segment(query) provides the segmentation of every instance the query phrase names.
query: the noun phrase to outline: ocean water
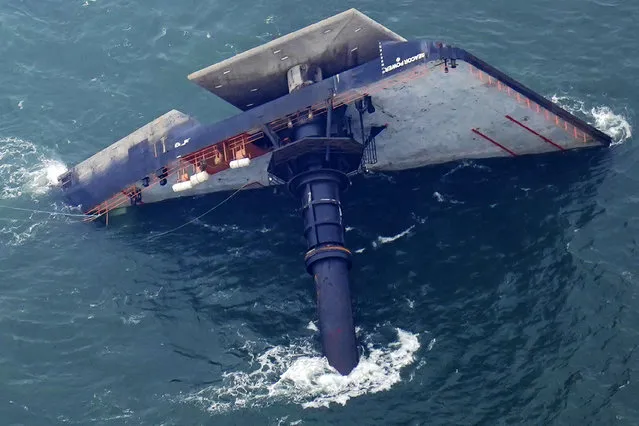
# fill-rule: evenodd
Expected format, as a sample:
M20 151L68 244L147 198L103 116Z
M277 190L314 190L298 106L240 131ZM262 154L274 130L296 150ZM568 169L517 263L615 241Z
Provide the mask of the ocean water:
M633 136L639 92L634 80L639 68L634 32L639 5L618 0L413 1L236 2L85 0L4 0L0 6L0 424L10 425L99 424L199 425L210 424L319 425L323 424L454 425L549 424L639 424L639 271L637 264L639 157ZM321 357L312 284L301 263L304 249L296 200L270 190L241 193L218 209L178 231L150 241L148 236L182 225L218 203L225 195L145 206L104 226L83 223L61 200L53 182L61 172L173 107L211 123L234 111L186 79L186 74L350 7L355 7L404 36L440 39L459 44L613 136L616 143L608 149L513 159L468 161L410 171L358 177L344 204L348 246L356 252L351 278L356 320L364 354L359 367L347 378L334 374Z

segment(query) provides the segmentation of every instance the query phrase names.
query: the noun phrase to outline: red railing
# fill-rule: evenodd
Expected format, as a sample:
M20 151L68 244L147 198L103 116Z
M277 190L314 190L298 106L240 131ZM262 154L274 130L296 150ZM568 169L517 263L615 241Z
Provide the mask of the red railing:
M235 154L239 151L246 152L246 146L264 137L264 133L259 129L255 128L184 156L174 167L165 167L167 170L165 179L179 172L183 172L188 168L195 168L198 162L217 158L221 158L220 167L214 173L227 169L229 162L235 159ZM382 90L425 76L430 70L427 63L414 67L408 71L392 76L361 89L354 89L333 97L332 102L333 108L352 103L366 96L370 96ZM94 220L103 215L130 202L132 196L139 192L144 192L158 184L162 180L153 173L149 178L149 185L141 188L134 185L125 189L86 212L90 216L87 220ZM294 127L301 118L307 116L309 112L315 115L320 115L326 113L328 106L328 101L321 101L307 108L269 122L270 127L276 132L282 130L288 126Z
M468 68L470 73L482 82L497 88L501 92L503 92L517 101L517 103L524 105L538 114L542 114L547 121L554 122L555 125L565 131L575 139L585 143L592 142L593 138L572 124L562 119L553 113L527 97L514 90L500 81L472 65L467 63Z

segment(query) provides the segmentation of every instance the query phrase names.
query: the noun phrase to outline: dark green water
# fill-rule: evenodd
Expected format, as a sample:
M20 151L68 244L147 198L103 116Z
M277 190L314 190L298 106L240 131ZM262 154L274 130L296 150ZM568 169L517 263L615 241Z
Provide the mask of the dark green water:
M116 1L6 0L0 4L0 206L66 212L49 178L174 107L209 123L234 111L186 79L187 73L353 6L404 36L442 39L459 44L614 136L618 143L607 150L454 164L401 173L358 178L345 203L348 246L358 251L351 279L359 333L366 350L361 366L347 379L330 374L320 355L312 283L303 268L301 230L296 201L270 191L243 193L213 213L155 242L145 241L149 233L168 230L198 216L225 197L221 195L145 207L104 227L79 223L72 218L0 208L0 423L9 425L92 424L198 425L225 424L309 425L314 424L556 424L639 424L639 302L637 257L639 158L632 136L639 94L635 79L639 69L635 35L639 6L627 1L435 1L285 2Z

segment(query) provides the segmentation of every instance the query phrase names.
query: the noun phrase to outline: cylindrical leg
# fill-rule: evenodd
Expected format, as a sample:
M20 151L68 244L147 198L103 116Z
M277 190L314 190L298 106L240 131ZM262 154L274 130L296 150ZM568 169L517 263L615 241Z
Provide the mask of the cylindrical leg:
M349 374L358 363L358 356L352 311L348 274L350 267L351 252L344 247L344 231L339 194L348 184L348 178L341 172L324 169L318 169L305 172L295 177L291 182L291 188L302 198L305 227L304 232L308 245L308 249L305 259L307 270L314 278L317 300L323 349L330 365L343 375Z
M327 258L314 263L312 268L315 284L322 342L323 349L330 365L343 375L349 374L358 362L358 356L351 304L351 300L348 276L348 263L342 259L331 259Z

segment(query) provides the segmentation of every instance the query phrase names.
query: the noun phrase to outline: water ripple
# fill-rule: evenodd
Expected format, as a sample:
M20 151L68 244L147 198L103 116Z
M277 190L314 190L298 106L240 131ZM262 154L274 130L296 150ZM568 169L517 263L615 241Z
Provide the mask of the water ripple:
M637 181L634 129L639 94L632 79L639 64L632 54L635 3L609 0L468 3L459 1L428 3L406 0L391 4L375 1L292 5L284 2L156 2L151 8L132 2L78 0L64 3L8 0L0 6L0 85L5 93L0 108L0 203L15 207L68 213L50 183L65 164L74 164L173 107L212 122L235 111L186 80L186 74L353 5L406 37L440 38L463 46L606 132L618 143L610 150L510 160L468 161L415 171L358 177L344 200L348 245L356 251L351 279L355 311L365 357L359 375L344 379L333 375L319 355L312 281L302 266L304 246L296 200L265 191L244 194L214 213L154 242L146 238L190 221L220 201L215 196L144 208L107 226L76 223L73 218L0 210L0 372L0 406L7 424L303 424L470 424L637 424L637 284Z

